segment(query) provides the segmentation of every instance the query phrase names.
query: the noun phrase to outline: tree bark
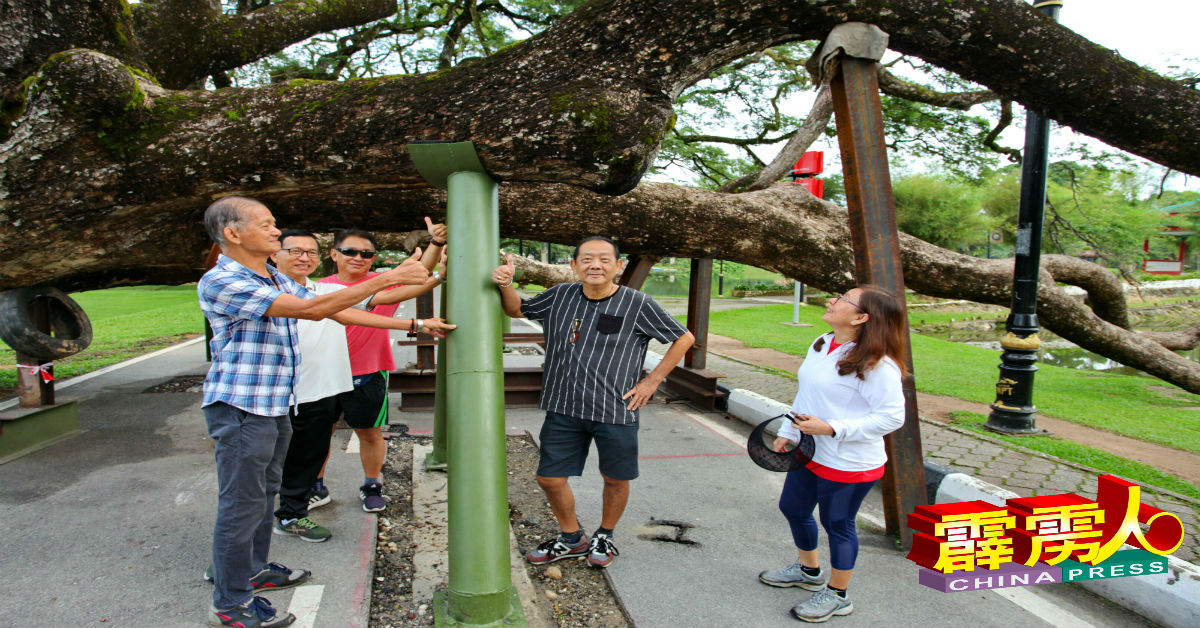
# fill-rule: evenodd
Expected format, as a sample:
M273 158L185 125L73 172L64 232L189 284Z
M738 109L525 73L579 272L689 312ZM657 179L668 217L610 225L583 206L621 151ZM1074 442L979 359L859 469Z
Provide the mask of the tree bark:
M790 3L737 0L682 0L668 5L637 0L594 0L530 40L443 72L339 82L299 81L253 89L175 92L160 85L192 84L204 75L270 52L314 29L363 20L384 9L381 0L353 3L289 0L239 16L213 16L204 0L167 0L139 5L136 16L121 0L0 0L10 32L0 38L0 94L6 126L0 127L0 247L14 253L0 260L0 289L49 283L66 289L190 281L199 275L208 244L199 221L211 200L234 193L266 200L282 224L322 230L350 225L395 232L419 227L421 216L443 214L444 194L425 185L406 153L410 140L473 141L487 170L503 182L505 235L569 243L585 233L608 232L633 252L730 259L772 269L819 286L844 290L852 281L850 248L839 222L844 211L784 186L738 196L638 183L674 120L672 102L683 89L734 59L788 41L823 38L837 22L872 21L890 33L892 48L939 65L1109 143L1186 173L1200 175L1200 95L1102 49L1016 1L970 0L872 0ZM1192 371L1144 337L1128 333L1047 286L1046 327L1105 355L1136 365L1194 391L1200 389ZM904 238L907 284L923 293L1007 304L1008 269ZM170 6L201 22L187 27L150 17ZM279 16L274 39L251 24L265 16ZM333 10L326 22L301 16L303 7ZM258 36L235 42L238 26ZM1102 316L1120 322L1119 313L1100 309ZM187 29L213 32L193 40Z
M572 241L593 233L604 233L619 241L623 252L688 257L715 257L769 269L829 292L843 292L854 286L852 248L845 209L812 196L800 186L784 183L762 191L734 195L645 182L634 191L614 199L564 186L512 186L502 197L502 229L508 237L533 237L531 231L549 234L555 241ZM1101 266L1053 254L1045 258L1038 293L1038 318L1043 327L1082 347L1161 378L1194 393L1200 393L1200 365L1174 353L1156 341L1161 338L1175 349L1195 347L1200 333L1143 334L1109 322L1057 286L1056 281L1080 284L1095 301L1120 302L1103 313L1113 320L1128 320L1117 280ZM906 287L922 294L1009 306L1011 301L1013 259L979 259L949 251L902 233L900 237ZM647 207L656 207L653 225L646 222ZM562 275L532 274L538 283ZM555 220L553 207L569 208L560 211L561 220ZM523 228L527 221L541 221L534 229ZM583 220L567 220L568 215L582 216ZM1190 337L1191 347L1182 346Z

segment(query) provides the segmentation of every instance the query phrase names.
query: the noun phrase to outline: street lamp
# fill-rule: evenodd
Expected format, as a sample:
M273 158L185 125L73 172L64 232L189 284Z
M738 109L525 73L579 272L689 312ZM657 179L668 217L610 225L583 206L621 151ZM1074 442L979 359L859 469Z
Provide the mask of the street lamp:
M1006 320L1006 334L1001 341L1003 349L995 399L985 427L991 431L1015 435L1027 435L1045 433L1036 427L1035 407L1032 402L1033 381L1036 371L1037 351L1041 344L1036 309L1042 230L1046 193L1048 160L1049 119L1032 110L1027 110L1026 134L1023 156L1020 198L1014 267L1014 282L1010 312ZM1056 21L1063 0L1045 0L1034 3L1034 8Z

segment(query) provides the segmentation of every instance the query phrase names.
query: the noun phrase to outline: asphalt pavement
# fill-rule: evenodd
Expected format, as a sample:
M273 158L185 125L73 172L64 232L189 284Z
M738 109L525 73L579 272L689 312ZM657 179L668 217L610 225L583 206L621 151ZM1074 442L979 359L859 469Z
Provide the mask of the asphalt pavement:
M203 626L212 589L199 578L209 559L215 500L215 471L197 389L180 392L146 392L165 383L202 375L207 370L202 343L192 342L59 388L59 396L80 399L81 435L0 466L0 528L6 533L0 558L0 627L125 626ZM796 626L786 611L805 595L797 590L768 588L756 581L757 572L789 563L794 555L786 523L775 507L783 476L756 468L741 449L750 428L719 413L702 413L682 404L656 402L643 411L640 475L616 538L621 554L608 573L636 626ZM1070 584L988 592L943 594L917 584L917 570L885 535L867 525L861 530L862 547L851 590L856 612L833 620L839 626L911 625L934 626L1142 626L1148 622ZM366 626L375 533L375 516L360 511L355 493L362 470L341 431L327 475L336 503L319 511L321 523L335 532L328 543L314 544L274 536L272 560L315 570L312 584L269 596L278 609L290 609L301 617L300 627ZM593 452L586 475L574 481L580 518L590 528L598 524L601 487ZM533 410L508 410L508 428L536 433L542 414ZM687 523L686 544L648 540L664 531L662 520ZM430 413L395 413L393 420L419 430L431 426ZM867 519L882 520L878 495L869 497L863 509Z

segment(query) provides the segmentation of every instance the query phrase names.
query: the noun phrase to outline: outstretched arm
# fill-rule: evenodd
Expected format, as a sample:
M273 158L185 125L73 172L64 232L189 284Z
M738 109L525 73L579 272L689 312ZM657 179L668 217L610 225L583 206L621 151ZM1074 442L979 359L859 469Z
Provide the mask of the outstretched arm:
M329 317L344 325L356 325L366 327L411 331L415 326L421 331L437 337L444 337L446 332L455 329L456 325L449 324L440 318L430 318L421 320L418 325L418 319L396 318L371 313L352 308L349 308Z
M419 249L413 256L397 267L358 284L329 294L307 299L288 294L281 294L272 303L265 313L269 316L315 320L320 320L331 316L361 301L368 296L392 286L403 284L422 284L428 279L428 272L421 263L421 254Z

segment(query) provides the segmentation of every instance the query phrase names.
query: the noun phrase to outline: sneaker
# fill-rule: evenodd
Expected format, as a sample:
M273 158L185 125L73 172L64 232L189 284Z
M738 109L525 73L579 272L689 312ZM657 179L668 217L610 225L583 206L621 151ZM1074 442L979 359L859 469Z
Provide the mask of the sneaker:
M290 625L296 621L296 617L290 613L281 617L265 598L256 596L245 604L225 610L220 610L210 607L209 624L213 626L227 626L245 628L281 628Z
M311 572L303 569L292 570L279 563L271 562L264 569L250 579L250 583L255 591L284 589L302 584L311 576Z
M811 576L803 572L801 563L796 562L781 569L766 571L759 574L760 581L768 585L776 587L797 587L816 592L826 587L825 573L822 569L816 576Z
M546 564L565 559L576 559L585 557L589 551L589 541L586 534L581 534L579 541L574 544L569 544L563 541L561 535L539 545L536 549L527 553L526 557L529 562L535 564Z
M312 510L331 503L332 499L329 490L323 485L316 487L315 485L310 494L308 502L308 510Z
M303 517L284 524L284 520L277 519L273 528L273 534L286 536L290 535L299 537L303 541L318 543L328 540L332 535L329 530L315 523L309 517Z
M827 587L816 592L809 600L793 607L790 612L797 619L808 622L815 623L828 621L833 615L842 616L851 614L853 610L853 604L849 598L843 598Z
M590 566L600 568L606 568L619 553L612 541L611 537L606 534L597 534L592 539L588 549L587 561Z
M298 585L307 580L311 573L303 569L293 571L278 563L269 563L267 567L250 579L252 586L255 591L266 589L280 589ZM203 579L211 584L214 580L213 569L211 563L203 574Z
M362 501L363 510L367 512L379 512L384 510L387 505L387 501L382 495L382 484L375 482L364 485L360 487L360 498Z

